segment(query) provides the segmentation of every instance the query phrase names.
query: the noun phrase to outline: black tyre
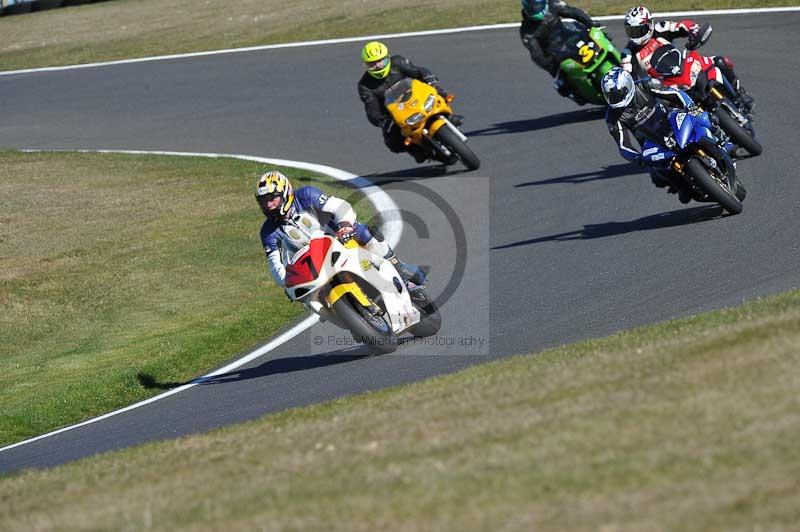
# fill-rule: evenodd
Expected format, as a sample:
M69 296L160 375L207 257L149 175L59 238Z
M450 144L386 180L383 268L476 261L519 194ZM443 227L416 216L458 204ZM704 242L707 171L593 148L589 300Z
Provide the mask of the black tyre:
M737 198L741 201L743 201L746 197L747 192L745 188L737 178L736 185L736 192L735 194Z
M437 140L452 150L464 164L468 170L477 170L480 166L480 160L466 143L461 140L446 124L437 131L436 136Z
M725 186L711 175L703 164L697 158L692 158L684 168L684 172L692 178L697 186L703 190L712 200L718 203L731 214L738 214L744 209L741 201L731 189L729 181L725 180ZM737 189L735 181L732 188Z
M382 317L376 316L359 304L353 304L347 296L343 296L333 304L332 309L345 324L352 334L355 340L383 354L394 352L397 347L397 337L389 324Z
M419 310L421 317L420 322L409 328L409 332L417 337L428 337L437 333L441 326L441 316L438 307L423 289L417 289L412 297L412 304Z
M763 150L761 145L752 135L748 130L739 124L737 120L733 117L725 107L720 107L716 114L720 126L730 138L731 142L745 149L750 155L755 156L760 155Z

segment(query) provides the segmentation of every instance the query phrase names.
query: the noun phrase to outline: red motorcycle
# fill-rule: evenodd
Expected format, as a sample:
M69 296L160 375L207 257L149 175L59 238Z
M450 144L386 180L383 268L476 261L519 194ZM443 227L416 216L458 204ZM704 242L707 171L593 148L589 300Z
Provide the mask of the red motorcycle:
M672 44L664 44L651 55L648 74L660 80L664 86L679 88L688 93L697 104L710 113L721 129L728 137L729 141L743 148L751 155L759 155L764 149L756 139L752 119L748 112L736 103L736 91L720 69L715 64L713 58L700 55L696 50L687 50L682 53Z

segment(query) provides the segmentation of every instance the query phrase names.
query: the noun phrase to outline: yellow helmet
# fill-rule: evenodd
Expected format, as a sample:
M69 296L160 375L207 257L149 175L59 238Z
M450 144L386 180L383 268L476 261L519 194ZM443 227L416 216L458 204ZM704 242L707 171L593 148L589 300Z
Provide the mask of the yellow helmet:
M373 77L379 79L387 78L391 67L391 62L388 49L386 45L378 41L373 41L366 44L362 49L361 58L365 65L368 73Z
M294 200L293 188L289 180L283 173L273 170L264 174L259 178L256 186L255 195L261 209L265 216L275 219L286 219L291 213ZM279 201L273 201L279 197Z

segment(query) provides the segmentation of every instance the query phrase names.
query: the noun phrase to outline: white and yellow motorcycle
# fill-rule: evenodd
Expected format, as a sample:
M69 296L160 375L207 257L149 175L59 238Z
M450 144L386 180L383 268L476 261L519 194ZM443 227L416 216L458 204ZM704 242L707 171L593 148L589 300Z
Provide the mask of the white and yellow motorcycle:
M298 250L287 262L285 285L289 298L302 303L322 318L350 331L354 339L382 353L389 353L397 350L398 336L406 333L419 337L431 336L439 330L441 324L440 311L421 286L410 292L392 263L363 248L353 239L344 243L318 229L311 236L309 243Z

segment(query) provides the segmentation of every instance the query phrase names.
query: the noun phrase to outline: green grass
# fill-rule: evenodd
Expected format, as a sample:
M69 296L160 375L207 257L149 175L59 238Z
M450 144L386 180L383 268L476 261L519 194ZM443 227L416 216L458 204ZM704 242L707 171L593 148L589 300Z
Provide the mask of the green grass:
M7 70L102 61L316 39L333 38L519 21L519 3L515 0L501 2L485 0L446 0L432 4L424 0L390 0L367 2L360 0L319 1L239 0L200 2L193 0L117 0L0 18L0 70ZM796 0L749 0L734 2L727 0L653 0L647 4L653 11L697 10L730 7L759 7L796 5ZM619 0L576 0L573 4L595 16L624 13L633 4Z
M641 530L707 531L797 530L800 514L800 371L800 290L736 308L632 330L609 337L483 365L431 380L286 412L208 433L102 455L45 471L29 471L0 479L0 521L9 530L97 529L156 530L537 530L548 531Z
M17 441L133 402L155 393L141 384L138 375L148 375L158 382L180 382L196 377L270 337L301 314L301 305L291 305L269 276L258 234L263 218L252 196L252 187L265 165L229 159L84 154L0 152L0 246L0 420L0 445ZM297 186L312 183L346 198L354 191L309 172L285 169Z

